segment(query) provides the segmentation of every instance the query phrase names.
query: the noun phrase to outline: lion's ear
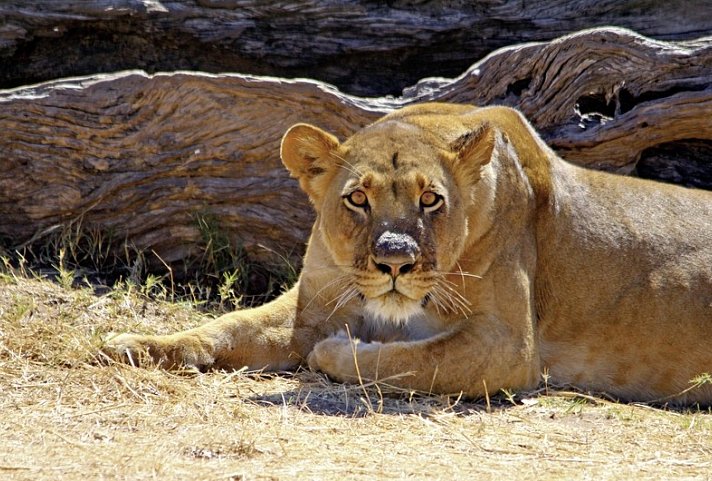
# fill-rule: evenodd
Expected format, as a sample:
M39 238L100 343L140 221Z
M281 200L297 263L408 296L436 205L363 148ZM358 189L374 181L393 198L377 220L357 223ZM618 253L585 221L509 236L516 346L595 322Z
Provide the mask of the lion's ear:
M481 169L492 160L496 139L496 130L490 123L483 123L476 128L462 135L450 144L450 148L455 157L454 164L454 169L456 174L463 177L464 185L469 185L480 178Z
M287 131L282 139L280 152L282 161L293 177L298 179L301 187L310 197L315 204L320 200L333 174L337 168L338 151L340 144L336 137L314 126L307 124L296 124Z

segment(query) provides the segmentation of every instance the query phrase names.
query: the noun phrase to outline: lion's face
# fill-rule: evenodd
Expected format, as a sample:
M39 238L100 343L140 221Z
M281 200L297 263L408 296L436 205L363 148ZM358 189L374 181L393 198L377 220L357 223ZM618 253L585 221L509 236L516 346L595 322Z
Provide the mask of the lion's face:
M396 322L403 322L416 315L430 302L436 310L447 312L466 309L465 301L456 294L446 277L459 269L457 262L468 236L468 225L465 207L471 193L460 184L465 180L459 164L463 163L457 150L415 125L398 121L375 123L357 133L342 145L333 137L311 126L299 125L292 128L283 139L282 154L284 162L310 197L318 212L317 227L335 264L344 272L342 278L334 281L343 284L342 296L336 301L344 303L358 295L363 299L365 308L376 318Z

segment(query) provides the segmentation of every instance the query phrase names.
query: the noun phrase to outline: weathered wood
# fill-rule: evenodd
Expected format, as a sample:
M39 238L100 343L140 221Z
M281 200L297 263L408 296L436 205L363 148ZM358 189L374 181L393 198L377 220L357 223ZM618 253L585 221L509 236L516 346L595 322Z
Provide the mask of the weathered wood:
M367 0L292 0L273 2L254 0L17 0L0 3L0 87L5 88L63 77L139 68L151 72L183 69L213 72L237 72L284 77L309 77L332 83L347 92L362 95L400 94L401 89L430 74L455 76L492 50L517 43L548 40L585 28L604 25L622 26L659 39L676 40L695 38L712 33L712 1L694 0L683 2L651 0L536 0L491 0L472 2L452 0L374 2Z
M529 44L504 49L474 65L458 79L426 79L405 91L404 101L433 100L481 104L499 103L519 108L536 126L548 142L567 160L591 167L628 173L633 170L641 152L650 146L687 139L712 139L712 37L689 42L663 42L653 40L623 29L607 28L583 31L548 43Z
M200 238L196 217L204 215L219 218L221 226L239 239L236 244L245 244L254 258L267 253L259 244L280 253L299 255L313 219L312 211L278 159L279 139L289 125L302 121L325 124L342 136L377 117L377 111L368 112L340 93L311 82L294 82L242 76L191 74L173 74L149 76L139 71L115 75L69 79L0 94L0 183L0 235L10 238L13 244L24 242L48 228L81 218L82 222L128 238L141 249L153 249L168 263L187 257Z
M708 158L712 141L712 39L681 44L654 41L619 28L583 32L551 42L512 47L487 57L455 80L429 79L409 89L402 98L354 98L317 82L243 76L188 73L149 75L139 71L62 80L0 93L0 234L11 246L24 243L58 225L80 218L85 225L97 226L173 262L193 256L200 235L195 218L205 214L219 218L223 229L255 258L265 258L270 249L289 255L299 256L313 218L306 199L281 165L277 154L280 137L293 122L312 122L343 137L393 108L419 101L436 100L483 104L496 103L512 105L523 110L560 154L575 163L626 173L632 172L643 153L643 175L654 176L671 144L679 165L681 150L689 146L693 168L681 174L680 182L711 188L712 159Z

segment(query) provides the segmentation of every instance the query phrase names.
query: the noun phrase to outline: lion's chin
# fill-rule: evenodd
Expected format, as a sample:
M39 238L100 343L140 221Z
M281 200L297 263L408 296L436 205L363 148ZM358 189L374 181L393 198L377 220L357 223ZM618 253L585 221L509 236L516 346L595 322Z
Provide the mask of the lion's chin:
M423 313L421 302L409 298L401 294L392 291L376 298L367 299L364 306L367 312L374 320L399 324L405 323L412 318Z

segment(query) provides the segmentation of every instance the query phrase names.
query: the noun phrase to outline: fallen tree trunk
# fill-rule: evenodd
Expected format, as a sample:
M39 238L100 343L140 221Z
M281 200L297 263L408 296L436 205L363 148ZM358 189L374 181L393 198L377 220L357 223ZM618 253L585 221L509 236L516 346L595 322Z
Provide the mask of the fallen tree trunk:
M429 79L409 89L402 98L355 98L317 82L243 76L188 73L149 75L139 71L62 80L0 92L0 235L10 247L33 242L59 226L78 221L111 233L172 264L200 254L195 247L201 236L199 220L205 216L219 220L220 228L255 259L267 259L277 253L297 259L314 218L306 198L280 164L277 151L282 133L295 122L311 122L344 137L392 109L415 102L434 100L481 104L500 103L520 108L564 158L582 165L630 174L643 164L642 175L665 178L665 156L675 156L674 165L690 165L689 173L674 171L680 182L710 189L712 130L712 40L675 44L651 40L621 29L589 30L551 42L512 47L485 58L456 80ZM687 163L679 160L686 152L690 157Z
M308 77L332 83L347 92L360 95L399 95L402 88L432 74L456 76L474 62L497 48L518 43L549 40L590 26L613 25L629 28L651 37L666 40L685 40L712 33L712 4L707 0L689 0L682 3L653 0L543 0L526 2L519 0L490 0L470 2L455 0L374 2L367 0L292 0L273 2L254 0L17 0L0 4L0 89L58 78L139 68L152 72L184 69L211 72L237 72L284 77Z

